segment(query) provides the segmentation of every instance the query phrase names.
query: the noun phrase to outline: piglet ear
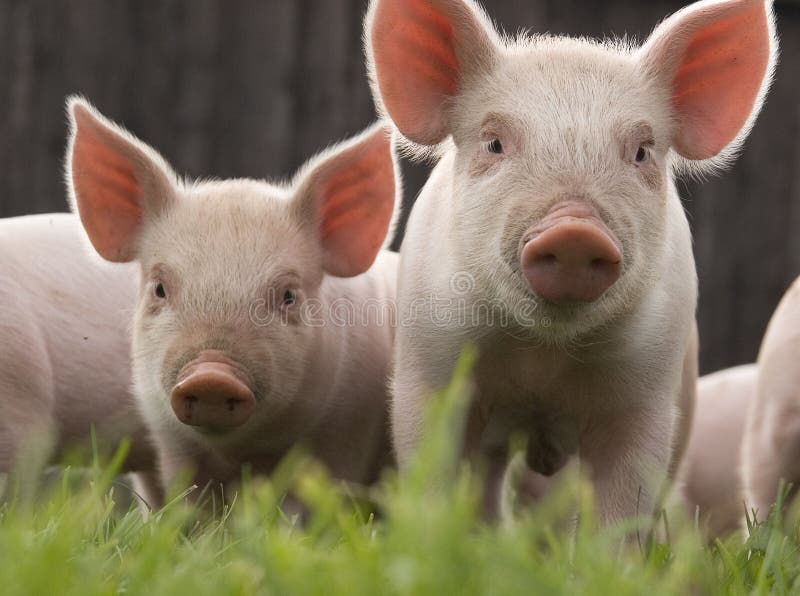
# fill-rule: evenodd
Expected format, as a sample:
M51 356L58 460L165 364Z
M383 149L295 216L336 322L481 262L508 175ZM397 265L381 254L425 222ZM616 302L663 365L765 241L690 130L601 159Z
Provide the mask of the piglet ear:
M374 261L381 248L391 240L390 234L397 212L401 190L399 168L389 128L381 124L376 124L355 138L333 147L310 161L298 175L296 203L297 214L303 223L311 223L321 242L323 257L323 268L329 274L340 277L352 277L367 271Z
M67 158L67 181L74 206L93 246L102 257L113 262L125 262L135 259L136 243L144 217L157 214L174 195L175 175L163 159L152 149L101 115L88 102L73 96L67 104L71 127L71 133Z
M771 0L704 0L695 3L674 14L659 26L639 52L639 57L646 70L665 84L670 95L676 127L672 143L679 155L691 160L701 160L714 157L731 145L734 149L747 134L759 111L770 82L777 52Z
M402 134L413 142L423 145L434 145L444 140L451 131L447 112L452 99L457 95L465 78L483 66L490 64L495 53L497 35L488 20L472 0L373 0L368 11L364 34L369 72L376 103L384 114L391 118Z

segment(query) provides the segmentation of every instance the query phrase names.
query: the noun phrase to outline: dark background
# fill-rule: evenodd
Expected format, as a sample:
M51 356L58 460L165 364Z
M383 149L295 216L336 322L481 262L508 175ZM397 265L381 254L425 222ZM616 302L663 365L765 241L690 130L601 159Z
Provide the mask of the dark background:
M66 94L81 92L103 112L161 151L180 173L193 177L285 177L320 147L359 131L375 117L364 71L361 44L361 21L367 0L71 0L0 0L0 216L66 210L62 168L66 129L63 104ZM703 372L754 359L769 316L791 280L800 272L800 1L776 1L782 55L771 94L741 157L731 171L703 183L680 184L694 232L701 290L699 312ZM608 36L625 34L643 39L659 20L685 3L679 0L486 0L489 14L512 33L522 28L575 35ZM427 168L405 164L407 211L425 178Z

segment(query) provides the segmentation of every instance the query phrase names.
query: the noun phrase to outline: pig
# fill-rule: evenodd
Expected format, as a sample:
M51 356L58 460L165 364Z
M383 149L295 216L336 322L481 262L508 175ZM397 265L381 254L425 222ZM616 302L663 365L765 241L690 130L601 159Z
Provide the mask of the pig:
M138 281L133 265L108 265L92 253L76 215L61 213L24 216L0 220L0 361L0 474L7 474L18 465L29 467L35 465L26 457L41 456L41 465L52 461L67 448L88 444L92 425L101 444L113 449L124 435L132 440L124 471L138 471L142 497L153 500L158 491L155 454L131 392L130 337L127 321L135 305Z
M139 262L140 290L132 325L132 363L135 395L157 449L160 478L167 487L187 468L195 484L224 498L238 482L244 464L255 473L268 474L294 445L304 444L338 480L364 484L374 481L390 457L387 425L387 379L394 335L393 310L398 256L383 249L396 218L400 178L389 129L380 123L311 159L287 184L250 179L191 181L179 179L169 164L153 149L101 115L86 100L75 96L68 100L71 128L67 168L72 203L96 252L110 262Z
M684 450L697 373L695 317L697 284L689 227L673 180L679 173L708 173L729 163L752 127L771 80L777 48L771 3L760 0L718 0L693 3L662 22L640 48L625 41L598 41L547 35L501 35L474 0L371 0L363 33L374 98L380 112L395 124L410 154L439 158L410 215L398 273L398 327L392 379L391 427L399 465L404 467L421 439L425 406L437 389L446 385L463 345L472 343L480 353L474 369L475 395L463 439L465 456L482 461L487 479L483 507L488 518L497 517L511 434L527 436L526 461L533 472L552 476L574 455L589 470L600 526L654 512Z
M691 512L698 511L709 537L714 538L746 527L745 510L763 522L776 500L782 481L790 487L784 505L791 506L797 491L796 486L800 481L800 468L797 463L800 452L800 423L798 416L800 397L800 375L797 371L796 360L800 350L800 277L788 290L771 319L761 346L757 363L739 366L709 375L699 380L697 402L687 454L679 475L683 500Z
M758 378L758 366L751 363L715 372L698 379L697 397L687 449L678 476L678 482L681 499L692 519L697 518L706 537L711 540L729 535L742 529L745 511L745 498L741 475L741 452L747 414L755 397Z
M790 487L784 503L787 507L795 501L800 483L800 365L800 278L797 278L785 294L771 318L759 351L757 389L748 411L742 444L742 480L748 511L754 511L757 519L764 520L777 497L781 480Z

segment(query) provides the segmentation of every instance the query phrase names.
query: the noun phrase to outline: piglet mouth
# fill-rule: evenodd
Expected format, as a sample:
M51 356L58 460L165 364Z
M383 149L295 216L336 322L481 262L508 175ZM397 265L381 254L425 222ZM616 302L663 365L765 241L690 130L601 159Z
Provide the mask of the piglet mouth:
M546 300L556 303L593 303L610 289L620 276L623 262L623 257L619 242L591 205L578 201L567 201L558 204L539 222L525 232L520 241L520 265L527 284L534 294Z
M220 351L208 350L200 353L197 358L186 364L179 373L170 397L172 409L178 419L183 423L190 426L217 432L230 430L242 426L252 415L256 406L255 395L241 365L227 357Z

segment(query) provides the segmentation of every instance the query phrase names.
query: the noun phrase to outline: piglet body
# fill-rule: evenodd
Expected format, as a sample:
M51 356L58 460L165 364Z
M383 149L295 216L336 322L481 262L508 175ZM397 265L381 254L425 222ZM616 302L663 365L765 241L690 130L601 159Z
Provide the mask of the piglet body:
M800 484L800 277L789 288L771 318L759 352L757 389L748 412L742 447L742 473L745 496L748 508L755 510L758 519L764 520L776 498L781 480L792 487L784 503L789 504L795 500Z
M741 476L741 452L747 414L755 398L759 371L754 363L723 370L704 376L698 380L696 405L687 450L679 475L680 494L692 519L697 516L707 537L712 540L739 530L743 527L745 508L745 498Z
M138 283L136 268L129 265L109 265L92 254L79 221L74 214L46 214L0 220L0 402L0 472L9 472L25 452L27 441L43 444L45 458L72 446L89 446L90 428L94 426L100 443L112 449L124 435L132 439L125 470L155 474L155 456L131 391L129 319L135 306Z
M675 471L685 445L697 376L695 314L697 283L689 228L673 179L679 169L703 171L730 158L749 130L768 86L775 55L771 4L762 0L734 0L693 3L663 22L641 48L553 36L502 37L476 3L470 0L372 0L364 33L376 104L408 140L409 150L441 158L412 210L402 250L398 284L398 332L393 380L392 423L394 445L402 466L418 443L427 399L447 383L463 345L476 344L480 354L474 375L477 393L467 428L465 452L488 460L487 515L496 515L510 436L528 436L526 461L534 472L551 476L574 454L589 468L602 523L650 515L666 478Z
M680 473L682 496L691 514L698 510L710 538L714 538L745 526L745 508L763 522L776 500L781 482L791 486L785 504L791 504L795 498L800 476L800 375L800 280L796 280L783 297L770 321L759 351L757 363L728 369L705 376L698 381L697 403L685 460Z

